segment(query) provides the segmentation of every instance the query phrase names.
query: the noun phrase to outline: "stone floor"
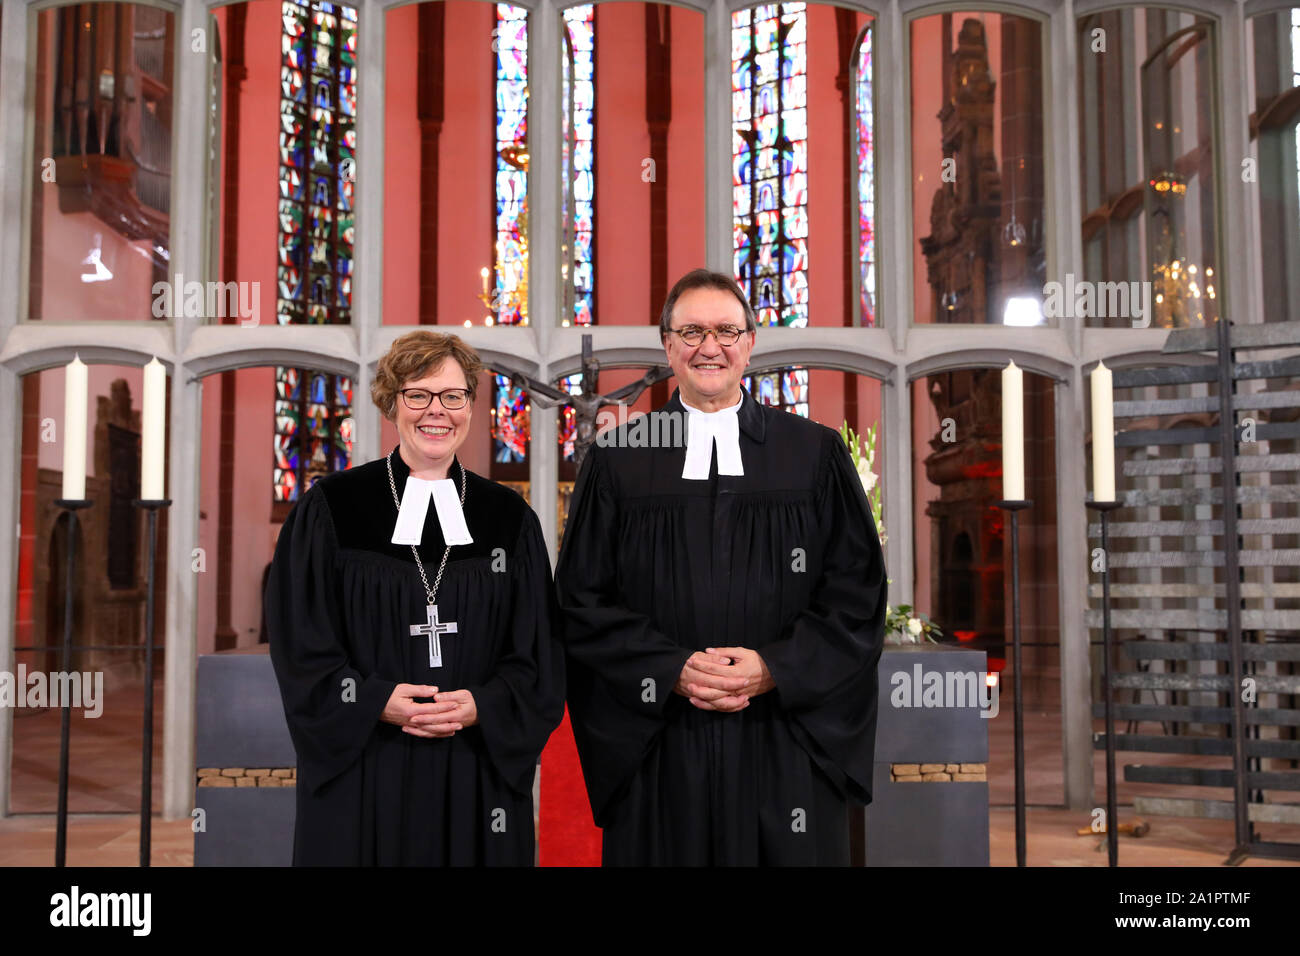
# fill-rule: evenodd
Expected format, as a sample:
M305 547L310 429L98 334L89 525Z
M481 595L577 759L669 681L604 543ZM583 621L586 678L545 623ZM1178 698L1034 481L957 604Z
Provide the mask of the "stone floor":
M103 717L90 721L74 715L72 726L72 789L68 849L70 866L135 866L138 860L139 742L142 707L140 689L108 694ZM1059 714L1049 707L1054 694L1031 695L1026 711L1027 863L1037 866L1106 866L1104 835L1076 836L1076 830L1091 823L1089 811L1064 809ZM11 816L0 820L0 866L47 865L53 862L59 719L57 711L38 714L18 711L15 723ZM1221 864L1233 847L1233 822L1149 816L1150 832L1140 839L1121 835L1120 864L1126 866L1212 866ZM1006 705L990 724L990 850L993 866L1013 866L1015 861L1014 819L1013 726L1011 708ZM153 830L153 863L160 866L187 866L193 862L190 820L164 821L156 815ZM1121 783L1118 788L1121 823L1133 820L1131 800L1136 795L1186 796L1231 799L1231 790ZM1119 765L1135 762L1227 767L1227 758L1119 754ZM1300 826L1261 825L1259 838L1300 844ZM161 807L161 709L158 705L155 724L154 803ZM1100 752L1095 757L1096 806L1104 805L1104 761ZM1300 865L1252 857L1244 866ZM160 682L155 700L163 700Z

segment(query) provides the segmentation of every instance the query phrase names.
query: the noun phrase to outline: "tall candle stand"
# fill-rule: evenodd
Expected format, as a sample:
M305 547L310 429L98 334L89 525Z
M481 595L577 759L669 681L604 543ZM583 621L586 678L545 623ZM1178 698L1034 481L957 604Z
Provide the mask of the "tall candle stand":
M55 505L67 513L66 562L66 584L64 608L64 631L61 652L61 670L64 675L71 674L71 663L75 584L76 580L77 541L79 532L78 512L91 506L93 502L88 499L61 499L56 500ZM69 694L62 695L56 831L55 866L62 867L66 865L71 712Z
M1114 867L1118 865L1118 828L1115 765L1115 748L1111 685L1112 640L1110 618L1110 556L1108 544L1109 513L1120 506L1118 501L1089 501L1085 502L1087 507L1099 513L1103 561L1102 582L1103 655L1102 688L1105 728L1106 780L1106 827L1108 851L1108 865Z
M1015 826L1017 867L1026 866L1026 805L1024 759L1022 691L1021 628L1020 569L1018 527L1018 512L1032 506L1032 500L997 500L996 505L1009 513L1012 566L1012 596L1014 749L1015 771Z
M139 859L141 867L149 867L151 863L152 783L154 688L153 673L154 669L157 526L159 511L171 504L170 499L136 499L132 504L146 511L148 518L147 584L145 622L144 707L143 725Z

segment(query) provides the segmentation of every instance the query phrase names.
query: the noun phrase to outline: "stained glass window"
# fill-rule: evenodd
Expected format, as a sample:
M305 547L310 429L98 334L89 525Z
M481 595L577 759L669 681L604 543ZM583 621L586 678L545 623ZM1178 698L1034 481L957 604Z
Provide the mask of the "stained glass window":
M523 464L526 460L529 438L529 406L527 394L523 389L512 384L508 376L498 374L494 376L495 403L492 412L491 432L493 439L494 461L504 464Z
M872 30L869 26L863 33L859 47L855 73L854 108L856 124L857 161L859 297L861 325L874 327L876 294L874 233L874 187L873 136L874 124L872 66Z
M806 11L804 3L766 4L732 13L733 224L734 272L754 308L760 325L802 327L808 325L808 176ZM790 368L747 377L743 382L757 401L808 416L808 370Z
M565 324L594 325L594 105L594 28L595 4L585 4L564 10L571 64L566 58L564 75L566 106L564 147L565 175L571 187L565 191L566 240L572 247L566 250L566 267L572 275L567 289L569 313L565 318ZM570 405L561 408L558 432L563 461L573 461L576 432L576 413ZM572 394L581 394L581 373L560 379L558 387Z
M493 39L495 143L495 219L492 322L499 325L526 325L528 312L527 293L527 188L528 36L527 9L499 2L495 7L496 26ZM497 374L494 378L492 419L493 459L496 463L518 465L525 464L529 437L529 406L526 391L513 385L507 376Z
M279 367L276 372L273 502L293 502L321 476L349 467L352 453L353 423L351 416L352 384L349 378L318 371Z
M560 181L563 185L560 194L560 219L562 230L560 245L561 288L563 299L561 310L562 324L567 326L575 312L576 291L570 277L575 270L575 224L573 214L576 186L572 158L575 146L575 106L573 98L574 46L571 31L566 28L562 36L562 54L560 62L561 106Z
M279 156L277 315L278 324L350 323L354 231L353 206L356 135L356 11L352 7L322 2L301 3L283 0ZM314 370L276 367L274 422L273 502L292 502L320 476L350 467L352 452L352 384L348 378Z
M571 324L588 325L593 324L594 287L594 4L584 4L564 11L572 55L572 71L567 92L571 100L571 119L566 115L566 165L566 170L572 177L572 219L568 237L572 244L567 267L572 270L571 315L565 317Z
M527 53L528 43L527 9L507 4L496 4L497 25L494 38L496 139L495 150L495 238L494 323L505 325L527 325L528 308L527 295L527 185L528 151L527 131L528 87Z
M734 267L737 279L756 309L759 325L806 326L808 322L808 177L806 12L803 2L765 5L732 13L733 223Z
M559 426L559 442L562 448L562 461L574 461L574 445L576 437L576 411L571 405L567 405L562 408ZM557 386L572 395L582 395L582 375L579 373L559 379Z
M350 322L354 231L353 200L356 136L355 128L356 12L352 7L313 1L310 6L283 0L279 156L277 320L280 324Z
M792 367L745 377L742 381L744 386L760 404L782 408L806 418L809 417L809 372L806 368Z

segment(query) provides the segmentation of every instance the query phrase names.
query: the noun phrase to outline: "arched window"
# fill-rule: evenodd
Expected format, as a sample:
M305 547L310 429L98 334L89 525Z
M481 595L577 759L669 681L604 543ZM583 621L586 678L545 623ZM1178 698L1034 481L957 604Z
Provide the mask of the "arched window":
M528 106L528 10L508 4L496 4L497 24L494 37L496 130L495 157L496 174L494 320L498 325L526 325L528 321L528 196L528 147L527 128Z
M876 322L876 302L874 204L874 112L872 44L873 28L869 24L860 35L853 63L853 114L855 126L856 191L857 219L856 224L857 238L856 245L858 269L855 276L860 326L874 326Z
M494 276L491 280L493 321L497 325L526 325L528 320L527 276L528 158L527 133L528 109L528 25L526 8L497 3L493 46L495 97L495 203ZM491 434L493 439L493 477L497 479L526 479L525 466L530 429L528 396L524 390L512 384L506 375L494 375ZM484 269L485 292L489 280Z
M804 326L808 325L808 144L807 137L806 16L803 2L765 5L732 13L733 204L735 275L757 312L759 325Z
M594 325L594 235L595 211L594 148L595 96L595 4L586 4L566 9L562 77L563 114L562 171L565 187L562 198L565 325ZM498 3L496 74L497 181L496 322L500 324L527 324L526 276L527 260L526 144L527 140L527 10ZM496 464L519 467L526 465L530 428L528 395L500 374L494 377L493 459ZM571 406L561 410L559 437L563 460L572 461L576 419ZM558 386L574 394L580 391L581 375L563 377ZM524 475L497 469L497 477L520 478Z
M563 72L565 111L563 144L566 180L564 219L566 234L566 266L573 280L565 283L566 292L571 298L564 324L589 325L594 323L594 233L595 211L594 147L595 103L595 4L586 4L564 10L566 55Z
M759 404L775 406L805 417L809 417L809 371L805 368L793 367L745 377L741 382Z
M291 0L283 0L279 164L280 168L277 321L281 324L345 324L350 322L353 245L353 195L355 160L355 127L356 11L349 6L314 1L308 7ZM308 83L314 91L309 104L306 92Z
M808 325L808 157L806 12L803 2L765 5L732 13L733 227L734 273L755 311L759 325L804 327ZM807 369L791 368L745 378L745 385L758 401L809 416Z
M334 324L350 322L354 226L356 11L351 7L318 1L306 6L291 0L281 0L282 15L277 284L277 321L281 324ZM292 502L318 477L350 466L352 441L352 383L348 378L308 369L276 367L274 422L273 502Z
M563 75L565 112L564 121L564 171L566 186L562 214L565 230L565 268L573 279L564 283L568 309L562 324L595 325L594 303L595 183L594 146L595 111L595 4L585 4L564 10L566 55ZM559 439L562 461L573 462L576 428L576 415L572 406L564 406L560 412ZM576 374L560 380L559 387L572 394L581 394L582 375Z
M321 476L350 467L353 436L352 405L352 383L349 378L325 372L278 366L276 377L273 502L293 502Z
M529 409L527 395L524 390L512 384L508 376L497 374L494 378L494 405L492 411L493 461L498 464L511 465L521 465L525 463L529 436Z
M1172 328L1213 324L1218 317L1220 276L1218 195L1220 191L1215 125L1215 31L1212 19L1171 7L1124 7L1090 14L1078 20L1079 127L1084 281L1121 283L1113 288L1134 291L1128 298L1108 295L1106 300L1063 303L1065 316L1091 326Z

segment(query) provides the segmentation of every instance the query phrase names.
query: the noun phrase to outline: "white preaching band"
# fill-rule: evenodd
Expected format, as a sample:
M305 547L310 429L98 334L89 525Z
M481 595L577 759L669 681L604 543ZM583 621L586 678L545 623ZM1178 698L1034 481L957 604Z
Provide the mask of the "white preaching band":
M682 404L688 413L687 448L682 479L705 480L709 479L713 447L716 443L719 475L744 476L744 470L739 445L739 432L738 413L744 401L744 393L733 406L712 412L707 412L691 406L683 399Z

